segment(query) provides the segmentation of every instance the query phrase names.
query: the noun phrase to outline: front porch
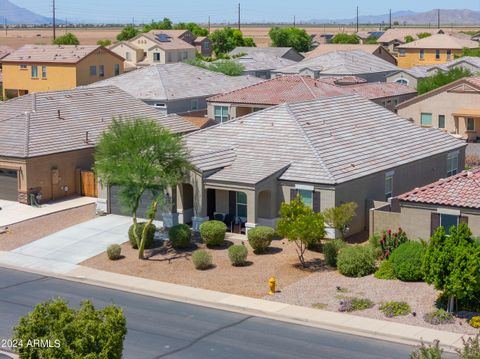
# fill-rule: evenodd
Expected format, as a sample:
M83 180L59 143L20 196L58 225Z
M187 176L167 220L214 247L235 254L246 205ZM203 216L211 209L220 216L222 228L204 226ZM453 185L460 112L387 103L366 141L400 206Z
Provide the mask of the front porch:
M454 134L457 135L468 142L480 142L480 109L463 109L458 112L452 114L454 118L454 123L455 127Z

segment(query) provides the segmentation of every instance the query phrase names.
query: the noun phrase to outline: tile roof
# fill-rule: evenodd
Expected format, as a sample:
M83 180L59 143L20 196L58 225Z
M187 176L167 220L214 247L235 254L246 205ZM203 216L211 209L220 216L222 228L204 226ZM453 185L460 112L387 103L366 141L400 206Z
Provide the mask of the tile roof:
M136 99L125 92L113 86L77 89L65 91L36 93L30 94L0 103L0 133L5 134L0 144L0 156L26 158L93 147L103 131L107 129L113 118L150 118L176 133L182 133L198 130L195 126L176 115L163 115L152 107ZM86 142L86 132L90 141Z
M417 188L398 197L401 201L455 207L471 208L480 209L480 168L472 170L464 171L454 176L444 179L438 181L420 188Z
M283 104L250 114L185 136L186 145L193 157L206 156L214 148L232 147L236 157L232 163L215 173L214 177L207 176L206 180L237 182L251 184L258 183L259 177L280 171L284 165L286 169L278 175L280 180L334 185L374 173L391 169L401 165L449 151L466 147L465 143L437 129L423 129L382 107L356 95L350 95L318 99L301 103ZM197 169L204 171L200 164Z
M312 58L324 54L336 51L344 51L361 50L372 54L382 45L368 44L321 44L313 50L306 53L306 58Z
M299 73L305 69L310 69L314 71L318 71L322 74L333 75L355 75L371 73L388 72L398 71L398 67L372 54L359 50L353 51L335 51L312 58L306 59L292 65L272 71L274 73L286 74L291 73Z
M69 63L74 64L79 62L95 51L102 48L110 53L114 56L121 58L120 56L101 46L97 45L25 45L20 48L9 55L2 59L2 62L41 63Z
M286 75L224 94L214 96L207 99L208 102L234 103L247 104L270 105L277 105L283 103L287 103L307 101L321 97L329 97L350 94L357 94L363 97L371 100L375 99L417 93L413 88L396 83L365 83L364 80L360 83L356 83L345 85L336 85L336 81L342 80L342 78L322 78L318 80L312 79L311 77L298 75Z
M111 85L119 87L133 96L139 99L145 100L166 101L190 98L209 96L227 92L264 81L260 79L252 76L239 76L233 77L225 75L221 73L214 72L184 63L173 63L169 64L158 64L149 66L101 81L87 86L92 87Z
M378 39L378 43L389 43L393 41L397 40L403 43L405 42L405 36L411 36L415 39L419 39L418 38L417 34L425 32L432 34L436 34L444 31L440 29L431 29L409 28L395 28L386 30L384 34Z
M470 40L460 39L456 37L445 34L438 34L398 46L399 49L455 49L460 50L464 48L479 48L479 43L475 41Z
M5 57L11 53L15 51L14 49L8 46L2 45L0 45L0 59L1 59Z
M230 55L247 54L233 60L241 64L245 67L245 71L266 71L295 64L298 62L284 57L289 51L296 51L289 47L237 47L229 53Z
M182 50L195 49L194 46L176 37L168 37L168 41L159 41L159 37L153 33L143 33L129 41L133 41L139 37L145 37L149 39L154 42L160 48L166 50Z
M294 48L290 47L244 47L238 46L228 54L235 55L243 53L253 57L259 56L282 57Z
M185 29L181 30L152 30L148 32L155 35L160 34L164 34L168 35L172 37L178 38L183 35L187 32L189 32L189 30Z

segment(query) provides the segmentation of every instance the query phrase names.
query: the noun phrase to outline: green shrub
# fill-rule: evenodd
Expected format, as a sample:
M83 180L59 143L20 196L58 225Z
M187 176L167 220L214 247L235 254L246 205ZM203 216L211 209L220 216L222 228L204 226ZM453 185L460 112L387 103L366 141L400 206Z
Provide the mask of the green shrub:
M379 242L382 250L382 259L388 259L389 257L394 251L397 248L402 244L408 241L408 239L404 231L400 227L397 232L393 232L390 230L384 231L382 237Z
M148 249L152 247L153 245L156 228L154 224L151 224L147 229L147 235L145 244L145 248ZM132 248L136 249L138 248L133 232L134 225L131 225L128 231L129 241L132 247ZM146 224L145 222L139 222L141 223L137 223L137 227L136 230L138 238L141 240L142 233L144 228Z
M108 258L111 260L116 260L120 259L121 255L121 246L117 244L113 244L109 246L108 245L107 252Z
M434 341L433 345L428 345L428 346L422 341L420 346L410 355L410 359L442 359L443 357L443 349L440 348L438 340L434 340Z
M351 298L346 298L341 300L340 303L339 311L342 312L350 312L354 311L365 310L373 307L374 303L369 299L365 298L360 298L355 297Z
M369 246L353 245L340 249L337 259L337 266L340 273L349 277L360 277L368 275L375 271L375 263L376 259L372 250Z
M196 250L192 255L192 261L196 269L203 270L209 269L212 265L212 255L205 250L201 249L200 250Z
M381 244L380 243L380 236L377 234L372 235L374 236L369 237L368 242L369 245L372 249L376 258L378 258L383 257L383 253Z
M326 264L332 267L336 267L337 265L337 260L338 252L343 248L347 246L345 242L343 240L339 239L333 239L335 240L330 240L325 243L323 247L323 248L325 259Z
M383 303L380 307L380 310L383 312L386 317L392 318L392 317L408 315L410 312L411 314L411 309L408 303L404 302L390 301L391 302L387 302Z
M242 266L246 264L246 260L248 253L248 252L247 248L243 245L233 245L228 248L228 255L231 262L233 266Z
M452 314L442 309L438 309L436 310L425 314L424 317L425 322L429 323L433 325L449 324L454 322L454 318Z
M227 229L226 224L222 222L217 220L213 220L205 222L200 225L200 234L202 239L206 245L213 246L220 246L224 244L225 234Z
M463 349L461 350L457 350L458 356L459 354L459 359L476 359L480 358L480 336L478 333L475 337L471 337L466 340L462 337L463 345Z
M480 328L480 316L474 316L470 319L469 323L471 327L472 326L474 328Z
M396 278L403 281L418 281L423 278L422 271L422 261L426 248L422 243L415 241L409 241L400 245L391 255L389 259L392 265L394 272Z
M254 251L254 253L261 253L265 252L270 245L274 237L275 233L274 229L270 227L263 226L259 226L248 230L247 234L248 240L250 245Z
M394 271L393 266L390 260L385 260L380 263L380 265L378 269L374 274L375 278L379 279L390 280L396 279L396 277Z
M170 228L168 233L170 242L173 248L177 249L181 249L190 247L192 235L191 230L189 226L185 224L179 224Z

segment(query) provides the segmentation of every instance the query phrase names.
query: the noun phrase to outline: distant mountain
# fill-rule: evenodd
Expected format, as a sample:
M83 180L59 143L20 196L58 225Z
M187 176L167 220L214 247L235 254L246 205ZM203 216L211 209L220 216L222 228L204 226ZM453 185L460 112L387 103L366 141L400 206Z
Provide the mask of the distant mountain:
M448 25L452 24L461 25L476 25L480 24L480 11L476 11L465 9L453 9L455 10L440 9L440 16L441 24ZM392 22L396 21L400 24L420 25L437 24L437 14L438 10L431 10L431 11L419 13L411 11L400 11L392 13ZM387 24L389 21L389 14L384 14L380 15L359 16L359 22L362 24L379 24L383 23ZM313 19L307 22L309 23L332 24L332 23L341 24L349 24L357 22L355 16L354 18L342 19Z
M48 24L52 23L52 18L46 17L35 13L27 9L18 6L14 4L8 0L0 0L0 23L2 24L6 21L9 25L13 24L22 25L37 25ZM62 23L62 22L57 19L58 23Z

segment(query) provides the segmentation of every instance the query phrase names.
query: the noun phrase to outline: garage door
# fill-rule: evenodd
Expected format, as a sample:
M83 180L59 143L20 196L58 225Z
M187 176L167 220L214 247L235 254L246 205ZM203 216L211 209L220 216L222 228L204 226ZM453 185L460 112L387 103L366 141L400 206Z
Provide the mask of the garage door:
M114 214L131 216L131 214L122 207L120 200L118 195L119 187L115 186L110 186L110 213ZM149 208L154 197L149 193L144 195L141 199L139 207L136 215L140 218L146 218L145 214ZM156 217L157 220L162 220L162 217L160 211L158 211Z
M0 199L14 201L18 201L18 194L17 175L17 171L8 170L4 169L0 169Z

